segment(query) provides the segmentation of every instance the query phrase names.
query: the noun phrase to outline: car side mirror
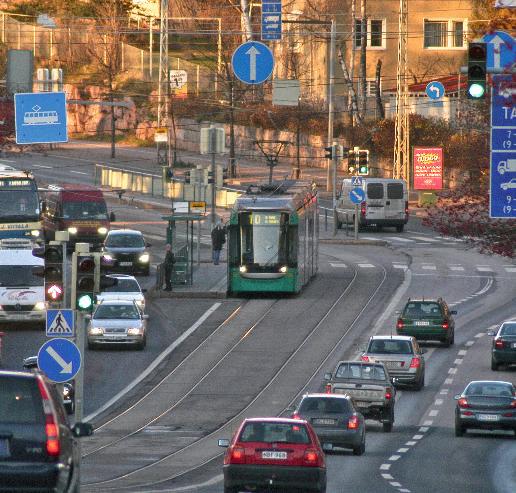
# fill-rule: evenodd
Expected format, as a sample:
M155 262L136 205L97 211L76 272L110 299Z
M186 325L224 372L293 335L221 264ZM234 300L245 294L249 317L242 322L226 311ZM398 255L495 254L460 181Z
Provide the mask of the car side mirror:
M114 213L115 212L110 212L109 217L110 222L112 222L116 221L116 217Z
M91 436L93 433L93 425L90 423L86 423L80 422L74 424L71 430L74 437L80 438L81 437Z
M332 379L332 373L328 372L329 373L325 373L324 378L324 380L328 381Z
M218 445L219 447L223 447L225 448L229 447L229 443L230 443L228 439L219 439L218 441Z
M488 330L490 331L487 331L487 335L490 336L494 337L495 335L496 337L496 332L492 330Z
M458 400L462 397L458 394L453 397L455 398L453 399Z
M40 203L40 209L42 213L45 213L47 210L47 202L45 200L41 200Z
M152 244L147 242L146 244L145 242L145 247L149 248L152 247Z
M141 291L143 293L147 293L148 291L148 289L146 288L142 288Z
M148 320L149 319L149 315L148 314L145 314L141 317L145 320Z
M449 312L453 315L457 315L457 310L452 310Z
M393 385L397 385L399 383L399 379L397 377L393 377L392 380Z

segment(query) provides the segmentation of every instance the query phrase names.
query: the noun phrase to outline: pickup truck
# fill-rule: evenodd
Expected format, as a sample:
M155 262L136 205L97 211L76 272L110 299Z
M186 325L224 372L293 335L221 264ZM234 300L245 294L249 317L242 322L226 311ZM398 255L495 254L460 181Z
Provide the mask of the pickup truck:
M351 397L358 411L363 414L365 418L380 421L385 432L391 432L394 421L395 391L387 370L383 363L372 363L357 361L340 361L337 365L334 372L325 374L325 393L347 394Z

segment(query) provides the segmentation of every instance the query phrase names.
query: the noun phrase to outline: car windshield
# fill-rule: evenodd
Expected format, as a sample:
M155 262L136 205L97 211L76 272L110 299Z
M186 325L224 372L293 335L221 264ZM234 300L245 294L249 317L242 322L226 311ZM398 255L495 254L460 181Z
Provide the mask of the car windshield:
M469 396L501 397L513 397L513 389L509 384L492 382L473 382L466 388L465 394Z
M380 366L376 365L369 365L357 363L346 363L339 366L336 373L335 378L350 378L372 380L386 380L385 370Z
M441 318L442 316L441 308L439 304L435 302L409 302L406 306L402 317L415 319L426 318Z
M96 310L93 319L139 319L139 312L137 308L133 305L116 305L100 304Z
M303 399L298 411L302 413L306 412L310 412L334 414L344 414L350 412L350 407L347 399L339 398L307 397Z
M31 378L12 378L8 376L0 376L0 425L4 423L41 423L44 421L43 408L35 380Z
M4 265L0 267L0 286L5 287L35 287L44 285L44 278L33 275L32 271L33 265Z
M136 280L130 279L116 278L116 282L114 286L109 286L104 288L102 292L141 292L140 288Z
M241 442L294 443L306 444L310 443L309 435L304 425L285 423L252 422L245 425L241 433L239 440Z
M88 220L86 219L104 220L108 219L107 211L105 202L83 201L85 202L64 202L63 207L63 219L71 219Z
M107 236L105 243L105 247L116 248L124 247L131 248L142 248L145 246L143 237L141 235L131 234L115 234Z
M516 323L504 323L500 331L500 335L505 335L503 336L512 335L510 336L516 335Z
M393 340L390 339L386 340L371 340L367 353L385 354L411 354L413 353L411 345L409 341L401 340Z
M39 205L38 196L36 191L19 191L11 190L7 191L3 190L0 194L0 216L3 221L12 220L38 220L39 212Z

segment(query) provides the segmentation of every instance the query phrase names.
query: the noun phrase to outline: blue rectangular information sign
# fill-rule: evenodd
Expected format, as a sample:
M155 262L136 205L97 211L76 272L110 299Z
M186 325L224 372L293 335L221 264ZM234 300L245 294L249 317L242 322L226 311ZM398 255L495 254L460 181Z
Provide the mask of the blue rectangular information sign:
M262 8L261 37L262 40L281 40L282 32L282 0L262 0Z

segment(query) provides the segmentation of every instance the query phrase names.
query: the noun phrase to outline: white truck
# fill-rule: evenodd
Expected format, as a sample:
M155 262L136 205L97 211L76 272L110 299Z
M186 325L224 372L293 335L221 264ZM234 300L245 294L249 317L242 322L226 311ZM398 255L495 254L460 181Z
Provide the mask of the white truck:
M44 324L46 319L46 307L44 289L44 279L33 274L33 266L45 266L42 258L33 257L31 249L4 248L0 244L0 324L19 322L24 323Z

